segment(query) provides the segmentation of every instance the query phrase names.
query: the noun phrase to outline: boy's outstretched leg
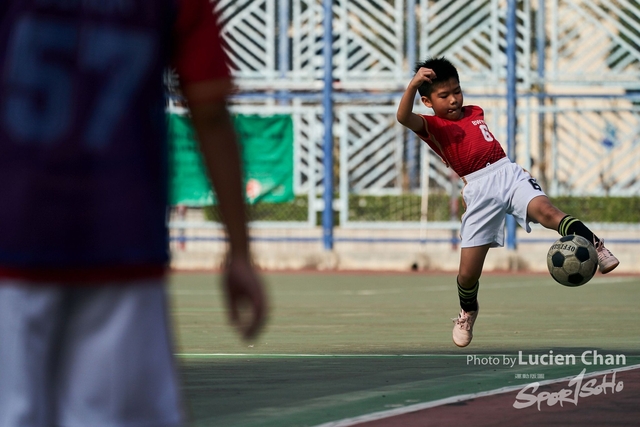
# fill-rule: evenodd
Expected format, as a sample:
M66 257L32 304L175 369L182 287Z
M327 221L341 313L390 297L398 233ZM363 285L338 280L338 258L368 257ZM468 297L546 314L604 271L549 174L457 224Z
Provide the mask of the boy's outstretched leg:
M531 200L528 206L527 213L528 217L544 226L545 228L557 230L559 234L563 236L575 234L583 237L594 244L598 257L599 269L601 273L605 274L613 270L619 265L619 261L604 245L604 240L599 238L583 223L578 219L566 214L555 207L546 196L540 196Z
M567 215L562 218L558 227L558 232L563 236L574 234L584 237L593 243L597 251L599 269L602 274L608 273L614 269L619 265L619 261L604 245L604 239L600 239L591 232L579 219L575 218L570 215Z
M479 312L479 307L477 297L479 286L479 280L486 255L490 245L486 245L477 247L462 248L461 253L459 272L457 279L457 286L461 309L458 317L453 319L454 325L452 336L454 343L459 347L466 347L471 341L473 337L473 327Z

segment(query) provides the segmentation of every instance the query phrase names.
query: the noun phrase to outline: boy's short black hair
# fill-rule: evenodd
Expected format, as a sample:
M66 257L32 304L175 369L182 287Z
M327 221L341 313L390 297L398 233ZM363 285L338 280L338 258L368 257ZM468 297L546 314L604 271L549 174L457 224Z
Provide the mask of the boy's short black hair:
M437 77L432 83L425 82L420 86L418 90L421 96L430 96L436 86L441 82L445 82L454 77L459 83L459 76L456 68L451 62L443 57L431 58L417 64L416 65L414 72L416 72L421 68L428 68L433 70Z

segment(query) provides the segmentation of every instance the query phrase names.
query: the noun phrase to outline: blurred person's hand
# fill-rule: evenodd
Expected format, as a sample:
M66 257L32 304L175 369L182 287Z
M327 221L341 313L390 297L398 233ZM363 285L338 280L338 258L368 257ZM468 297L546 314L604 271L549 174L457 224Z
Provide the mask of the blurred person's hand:
M228 312L230 321L239 331L245 339L255 338L266 321L267 305L262 281L249 261L243 257L232 257L229 261L224 272L223 287L226 294Z

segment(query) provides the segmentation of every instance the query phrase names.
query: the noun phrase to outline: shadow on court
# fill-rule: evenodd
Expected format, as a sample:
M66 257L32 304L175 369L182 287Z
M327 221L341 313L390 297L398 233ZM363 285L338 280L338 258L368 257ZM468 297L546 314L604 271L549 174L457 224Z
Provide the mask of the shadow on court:
M466 357L443 355L388 356L336 356L278 357L274 356L216 357L205 359L181 359L181 365L187 404L194 426L266 426L312 426L343 419L420 404L446 398L497 389L507 386L524 386L534 381L530 379L542 372L547 380L579 374L581 366L530 367L488 366L468 364ZM518 411L512 408L513 396L502 395L500 399L493 397L482 398L495 400L494 409L501 405L506 413L514 412L514 417L537 411L531 409ZM457 405L452 411L474 404L474 400ZM634 393L631 383L628 390L625 382L624 396ZM409 426L428 425L419 421L415 424L379 424ZM640 362L640 357L628 357L628 364ZM617 374L621 378L631 376L630 371ZM585 400L585 406L597 400L592 397ZM497 420L498 413L487 414L490 419ZM516 372L522 376L528 378L516 378ZM601 366L588 372L602 370ZM556 354L564 350L556 349Z

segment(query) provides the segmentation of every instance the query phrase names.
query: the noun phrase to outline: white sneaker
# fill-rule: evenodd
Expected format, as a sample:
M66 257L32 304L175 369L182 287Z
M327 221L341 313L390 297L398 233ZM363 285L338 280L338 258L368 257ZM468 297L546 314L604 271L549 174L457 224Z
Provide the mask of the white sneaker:
M614 269L619 265L619 261L604 245L604 240L600 238L600 241L596 244L594 244L598 257L599 270L603 274L608 273Z
M479 311L479 305L476 311L465 312L462 308L458 317L459 318L452 319L454 323L453 334L453 342L459 347L466 347L471 341L473 337L473 327Z

